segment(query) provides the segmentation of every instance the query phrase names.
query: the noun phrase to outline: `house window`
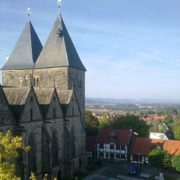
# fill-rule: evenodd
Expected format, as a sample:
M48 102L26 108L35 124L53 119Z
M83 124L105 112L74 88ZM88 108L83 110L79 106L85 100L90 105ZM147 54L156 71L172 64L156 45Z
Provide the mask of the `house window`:
M121 154L121 159L125 159L125 155L123 154Z
M109 156L108 152L107 154L106 152L106 158L110 157Z
M110 149L114 149L114 145L112 143L110 146Z
M100 157L103 157L103 153L101 151L100 153Z
M110 159L114 159L114 154L112 153L110 153Z
M103 148L103 144L101 142L100 147L102 150Z
M124 151L125 150L125 146L123 145L121 145L121 150Z
M119 159L120 159L120 154L116 154L116 158Z

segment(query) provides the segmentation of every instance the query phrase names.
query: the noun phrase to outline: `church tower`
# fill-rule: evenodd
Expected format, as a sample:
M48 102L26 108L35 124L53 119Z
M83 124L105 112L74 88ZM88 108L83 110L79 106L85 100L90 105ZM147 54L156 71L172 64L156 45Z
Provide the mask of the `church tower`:
M4 66L2 68L2 82L3 86L16 87L29 87L32 75L32 70L37 59L42 49L42 45L37 35L31 22L32 21L28 21L25 26L12 52Z
M2 102L0 105L0 131L5 131L10 128L14 133L22 136L26 145L30 145L32 149L28 154L24 154L20 161L21 169L20 176L27 180L31 172L37 173L40 177L47 173L57 177L65 177L70 180L74 173L86 166L86 137L84 122L85 106L85 68L80 59L71 39L61 16L60 11L43 49L39 39L30 21L27 22L23 31L20 36L12 53L2 69L2 73L3 83L0 87L0 99ZM57 1L61 4L61 0Z
M36 63L35 63L33 75L35 80L35 86L43 88L50 88L54 87L58 90L74 90L77 97L82 119L84 120L85 102L85 72L86 70L80 59L71 39L64 23L61 15L59 14L55 22L51 32L43 49Z

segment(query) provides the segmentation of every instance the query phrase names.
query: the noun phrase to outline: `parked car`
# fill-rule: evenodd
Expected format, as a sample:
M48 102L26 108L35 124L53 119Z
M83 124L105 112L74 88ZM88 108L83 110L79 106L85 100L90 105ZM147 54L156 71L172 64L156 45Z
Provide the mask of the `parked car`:
M133 175L138 173L138 165L136 164L130 164L128 168L128 174Z

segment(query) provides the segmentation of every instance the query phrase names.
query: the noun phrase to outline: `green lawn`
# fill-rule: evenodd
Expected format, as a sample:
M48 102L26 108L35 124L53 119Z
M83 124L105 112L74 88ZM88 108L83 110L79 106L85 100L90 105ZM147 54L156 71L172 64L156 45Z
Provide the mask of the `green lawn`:
M165 180L180 180L180 177L175 177L169 176L165 176Z

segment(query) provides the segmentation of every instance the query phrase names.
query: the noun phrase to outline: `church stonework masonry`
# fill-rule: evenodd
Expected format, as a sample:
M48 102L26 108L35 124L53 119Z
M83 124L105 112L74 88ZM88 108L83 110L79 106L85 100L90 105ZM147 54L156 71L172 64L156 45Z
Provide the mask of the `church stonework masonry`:
M72 177L75 172L86 166L85 135L84 117L85 111L85 69L79 57L67 30L60 13L59 14L49 36L43 48L30 20L28 21L16 44L14 49L2 69L2 84L0 87L0 130L3 131L11 130L14 134L23 136L24 143L33 147L29 153L21 154L21 156L17 161L18 173L23 179L27 179L31 172L36 173L38 177L42 177L42 175L46 173L60 177Z

